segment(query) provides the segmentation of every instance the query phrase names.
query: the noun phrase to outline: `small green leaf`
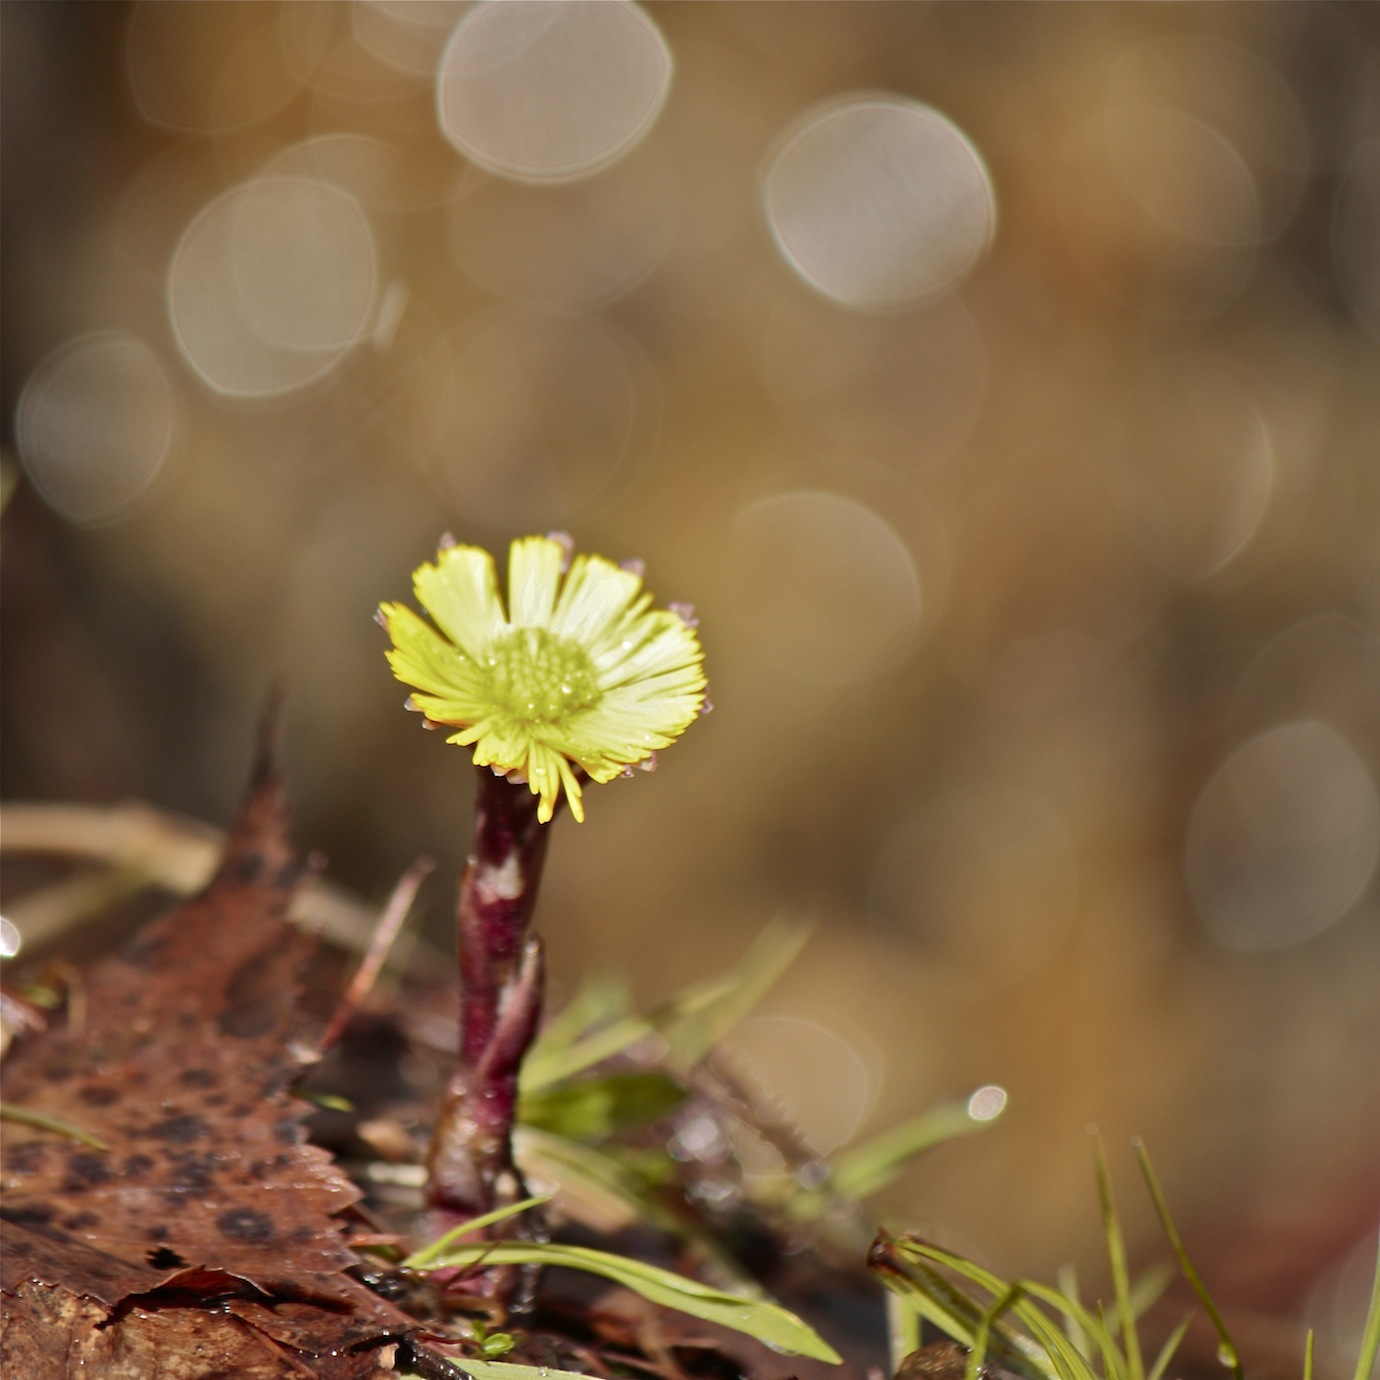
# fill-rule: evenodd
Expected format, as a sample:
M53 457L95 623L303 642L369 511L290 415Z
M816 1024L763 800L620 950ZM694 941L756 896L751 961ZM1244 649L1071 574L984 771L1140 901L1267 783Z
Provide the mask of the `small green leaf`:
M487 1335L481 1345L486 1359L497 1359L512 1350L516 1343L512 1334L505 1332L497 1332Z
M427 1247L425 1268L518 1265L561 1266L595 1274L633 1290L650 1301L746 1333L767 1344L794 1353L839 1365L842 1358L808 1325L776 1303L736 1296L640 1261L586 1247L549 1243L499 1242ZM417 1267L417 1256L404 1263Z
M670 1112L683 1101L686 1092L666 1075L648 1071L632 1071L611 1074L521 1095L517 1118L522 1122L573 1140L598 1141L626 1128L650 1122Z
M550 1200L552 1195L530 1197L513 1204L500 1207L487 1213L461 1223L451 1229L436 1241L407 1257L401 1264L405 1268L421 1270L435 1268L444 1263L435 1259L439 1255L452 1248L461 1237L474 1233Z
M0 1102L0 1119L30 1126L36 1129L48 1131L82 1143L99 1150L107 1150L109 1146L94 1135L57 1118L25 1108Z
M350 1113L355 1110L354 1104L348 1099L340 1095L324 1091L298 1090L295 1095L300 1099L325 1110Z

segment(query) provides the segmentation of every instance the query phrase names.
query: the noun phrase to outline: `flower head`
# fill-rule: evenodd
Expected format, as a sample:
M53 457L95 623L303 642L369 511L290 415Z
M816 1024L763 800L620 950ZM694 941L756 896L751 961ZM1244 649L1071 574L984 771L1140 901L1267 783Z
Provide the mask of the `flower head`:
M507 611L500 596L493 557L482 548L451 544L414 572L414 593L435 622L435 628L403 604L383 603L378 613L393 643L386 655L397 679L417 689L408 702L433 723L459 728L447 741L474 748L474 762L524 780L539 798L538 819L549 822L563 788L576 820L584 819L578 767L592 780L606 782L670 744L700 712L704 703L703 651L690 623L678 611L653 609L640 577L597 556L576 556L566 572L567 549L552 537L526 537L512 542L509 557Z

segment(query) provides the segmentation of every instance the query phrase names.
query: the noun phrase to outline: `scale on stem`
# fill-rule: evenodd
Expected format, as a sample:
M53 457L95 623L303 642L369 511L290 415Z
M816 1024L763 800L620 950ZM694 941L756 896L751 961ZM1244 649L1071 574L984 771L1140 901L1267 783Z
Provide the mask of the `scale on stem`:
M462 1010L459 1058L438 1119L428 1163L430 1201L440 1215L454 1219L482 1214L524 1195L510 1147L519 1069L539 1023L543 982L541 943L528 933L552 820L563 803L582 822L584 781L606 782L652 762L703 711L706 683L693 619L682 609L654 609L639 572L591 555L572 558L569 538L557 534L516 539L510 547L506 607L490 553L445 539L435 560L414 572L414 592L433 624L400 603L382 604L378 617L393 643L386 655L397 678L415 689L406 706L424 715L428 725L454 729L446 741L471 748L479 779L474 842L461 882L458 915Z

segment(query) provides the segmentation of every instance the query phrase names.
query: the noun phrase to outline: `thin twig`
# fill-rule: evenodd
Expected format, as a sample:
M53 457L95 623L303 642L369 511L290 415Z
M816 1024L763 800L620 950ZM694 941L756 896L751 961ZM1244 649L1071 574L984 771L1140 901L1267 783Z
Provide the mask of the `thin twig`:
M373 936L355 973L319 1042L318 1049L323 1054L335 1044L371 990L393 943L410 911L420 885L435 867L434 860L424 857L414 862L397 884L377 923Z

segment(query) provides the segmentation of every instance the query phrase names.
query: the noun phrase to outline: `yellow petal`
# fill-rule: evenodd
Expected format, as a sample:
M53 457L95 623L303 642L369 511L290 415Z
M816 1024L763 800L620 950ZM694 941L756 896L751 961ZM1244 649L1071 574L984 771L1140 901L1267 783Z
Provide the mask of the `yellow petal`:
M508 584L508 599L511 625L516 626L546 627L550 624L566 553L558 543L543 537L529 537L512 542L510 550Z
M453 643L470 657L479 660L491 639L506 626L493 561L489 553L479 548L460 545L439 551L436 564L424 563L414 574L414 590L419 601Z

